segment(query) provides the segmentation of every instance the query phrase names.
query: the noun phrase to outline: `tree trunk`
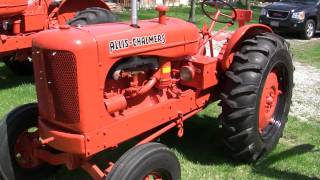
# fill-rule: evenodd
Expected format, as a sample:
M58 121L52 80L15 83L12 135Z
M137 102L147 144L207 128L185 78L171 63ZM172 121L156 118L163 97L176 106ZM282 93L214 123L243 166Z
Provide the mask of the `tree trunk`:
M250 10L251 8L251 0L246 0L246 9Z
M189 20L187 21L194 23L195 21L195 11L196 9L195 4L196 0L191 0L191 8L189 14Z

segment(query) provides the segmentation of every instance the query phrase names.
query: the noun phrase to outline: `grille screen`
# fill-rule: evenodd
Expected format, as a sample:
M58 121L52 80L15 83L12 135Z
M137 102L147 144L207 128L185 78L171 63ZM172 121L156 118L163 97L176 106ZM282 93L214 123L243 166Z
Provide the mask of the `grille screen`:
M48 82L48 86L52 94L53 101L55 112L55 120L67 123L78 123L80 118L79 111L78 88L77 83L77 74L76 59L74 55L70 52L64 51L60 51L46 50L43 52L45 63L46 74Z
M269 10L268 13L270 18L271 16L271 18L286 19L288 17L289 13L290 12L276 11Z

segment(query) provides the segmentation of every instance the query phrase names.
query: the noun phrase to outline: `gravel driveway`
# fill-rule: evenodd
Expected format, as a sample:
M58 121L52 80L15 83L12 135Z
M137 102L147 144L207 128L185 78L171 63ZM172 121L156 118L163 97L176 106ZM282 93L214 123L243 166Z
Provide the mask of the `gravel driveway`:
M293 92L293 98L290 112L292 116L298 117L301 120L314 120L320 122L320 109L319 111L320 105L320 69L314 68L315 67L305 65L295 61L294 64L296 69L294 73L294 80L295 86Z
M293 92L293 97L292 104L290 112L291 116L294 116L304 121L308 120L312 120L320 122L320 69L300 63L299 63L297 59L294 59L295 70L294 75L294 80L295 86ZM302 46L307 43L310 43L310 41L320 41L319 34L318 36L309 41L290 38L287 38L287 40L291 45L292 47L297 46Z

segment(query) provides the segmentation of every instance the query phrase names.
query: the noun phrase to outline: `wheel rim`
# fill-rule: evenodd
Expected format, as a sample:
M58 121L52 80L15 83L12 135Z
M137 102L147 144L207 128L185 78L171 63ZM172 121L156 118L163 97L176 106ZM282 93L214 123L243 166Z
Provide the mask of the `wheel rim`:
M169 180L173 178L170 178L169 172L168 172L165 170L157 169L159 170L154 170L146 175L143 179L144 180Z
M35 168L43 164L44 163L34 156L34 149L33 142L35 142L39 137L38 130L34 131L34 130L35 129L31 128L22 132L18 137L14 146L14 157L17 163L21 168L30 169Z
M268 127L273 125L277 122L276 121L274 117L277 105L278 105L278 101L279 97L282 93L283 92L279 89L280 85L278 75L276 70L273 70L268 74L263 90L261 97L260 103L259 114L259 131L262 135Z
M146 180L163 180L162 176L158 173L154 172L153 172L149 174L143 179Z
M308 37L312 37L314 32L314 27L313 23L308 23L307 26L307 35Z

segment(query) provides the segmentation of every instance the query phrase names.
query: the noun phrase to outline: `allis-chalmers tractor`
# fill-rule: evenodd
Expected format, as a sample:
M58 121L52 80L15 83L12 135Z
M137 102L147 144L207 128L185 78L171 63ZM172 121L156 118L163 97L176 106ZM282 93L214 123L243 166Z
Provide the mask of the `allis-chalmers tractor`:
M180 166L176 156L162 144L151 142L169 130L177 128L177 136L182 137L184 133L184 121L206 107L210 102L221 100L222 112L220 117L223 141L234 158L248 162L254 162L273 149L282 135L291 102L293 82L293 69L292 58L285 40L275 34L266 26L257 24L243 25L252 18L252 11L235 9L223 0L206 0L201 3L203 12L212 20L210 26L204 25L200 33L195 25L176 18L166 17L167 6L158 6L159 18L149 20L137 21L136 1L132 1L132 21L74 27L66 25L59 28L41 32L34 37L32 50L38 103L20 106L8 114L2 123L0 131L1 137L0 161L2 174L9 179L29 178L34 179L46 177L55 172L57 166L64 165L71 170L81 167L95 179L128 180L153 179L164 179L173 180L180 179ZM106 162L107 167L98 166L93 159L99 152L115 150L121 144L133 139L138 142L114 162ZM218 56L214 55L215 41L226 41ZM240 26L234 33L227 33L226 29L238 21ZM226 23L224 27L212 34L217 22Z
M104 14L104 18L95 18L99 20L105 20L101 22L107 22L114 19L109 11L109 7L101 0L0 0L0 57L13 72L20 74L32 74L32 69L31 54L32 38L34 34L40 31L57 27L58 25L69 24L76 25L80 23L79 20L72 19L77 12L83 14L81 19L86 18L88 23L91 23L92 16L96 16L100 14Z

